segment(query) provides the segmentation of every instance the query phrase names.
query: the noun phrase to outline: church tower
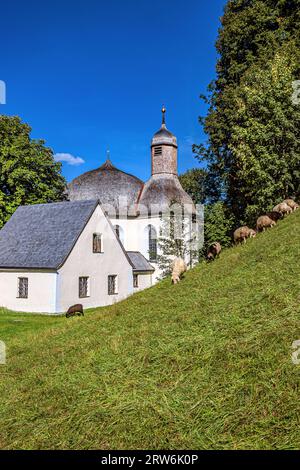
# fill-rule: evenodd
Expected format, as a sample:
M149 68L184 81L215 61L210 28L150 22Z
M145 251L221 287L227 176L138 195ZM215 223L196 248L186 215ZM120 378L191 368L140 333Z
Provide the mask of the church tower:
M178 204L188 207L192 213L195 207L191 198L183 189L178 178L177 165L177 138L166 128L165 117L166 110L164 106L162 109L162 121L161 128L154 135L151 142L151 178L145 183L138 200L138 212L141 214L147 214L153 216L169 211L172 204Z
M164 174L168 174L177 175L177 140L175 136L167 129L165 122L165 117L166 109L164 106L162 109L162 124L160 130L154 134L151 144L151 149L152 175Z

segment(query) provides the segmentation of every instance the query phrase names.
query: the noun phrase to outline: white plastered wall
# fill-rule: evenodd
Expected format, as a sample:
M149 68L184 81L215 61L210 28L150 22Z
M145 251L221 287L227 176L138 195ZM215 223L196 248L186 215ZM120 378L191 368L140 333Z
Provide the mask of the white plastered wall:
M86 308L109 305L127 297L133 292L133 278L132 267L129 262L116 237L113 229L110 223L104 215L100 206L98 205L65 263L58 271L57 296L57 301L56 312L65 312L72 304L81 303ZM79 276L89 277L89 296L85 298L79 298ZM103 249L103 253L93 253L92 246L93 233L102 233ZM108 295L108 275L118 275L118 293L114 295Z
M133 292L137 292L143 290L152 286L153 284L153 274L151 273L136 273L138 277L138 287L133 288Z
M56 290L57 272L52 272L38 271L30 270L26 271L22 270L15 271L11 270L0 270L0 306L16 311L25 312L56 313ZM28 278L28 298L18 298L18 277L23 277Z
M155 228L157 233L157 237L159 237L159 230L161 225L161 221L159 217L153 217L149 218L145 217L139 217L135 219L111 219L112 226L119 225L122 229L122 235L124 242L124 246L126 251L139 251L148 260L149 256L148 233L147 228L150 224ZM160 272L156 263L154 262L150 262L155 269L155 271L152 275L152 282L155 283L159 279Z
M163 221L158 217L145 217L141 216L134 219L111 219L112 226L119 225L122 229L122 240L126 251L138 251L142 253L147 260L149 259L148 226L151 225L155 228L158 238L160 234L160 229L163 225ZM156 262L150 262L155 269L155 271L152 275L152 282L155 283L160 279L161 271ZM189 267L189 258L187 257L186 261ZM185 221L189 222L190 218L188 216ZM159 246L157 250L159 255ZM144 283L147 283L146 279Z

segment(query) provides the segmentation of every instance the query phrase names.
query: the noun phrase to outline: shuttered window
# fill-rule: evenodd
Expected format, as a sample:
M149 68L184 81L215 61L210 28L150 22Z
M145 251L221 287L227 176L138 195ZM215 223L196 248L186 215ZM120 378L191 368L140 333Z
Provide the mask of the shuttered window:
M117 294L117 275L109 275L108 278L108 294L111 295Z
M138 288L139 287L138 282L138 276L139 275L135 274L133 276L133 286L134 288Z
M94 233L93 236L93 253L101 253L102 251L102 234L98 233Z
M162 155L162 147L160 146L156 147L154 149L154 155L157 156Z
M84 298L89 296L89 278L87 277L79 277L79 298Z
M21 278L18 278L18 298L28 298L28 278L23 277L19 277Z

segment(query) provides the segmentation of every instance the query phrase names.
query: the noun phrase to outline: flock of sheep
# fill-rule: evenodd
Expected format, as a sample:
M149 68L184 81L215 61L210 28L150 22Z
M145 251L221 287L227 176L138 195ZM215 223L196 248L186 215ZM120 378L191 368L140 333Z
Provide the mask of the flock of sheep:
M242 243L246 243L247 238L254 238L258 232L264 231L268 228L272 228L276 224L278 220L289 214L299 208L299 205L292 199L287 199L275 206L272 211L261 216L257 219L256 230L252 229L247 226L240 227L234 231L233 240L235 244ZM176 258L172 264L172 283L176 285L187 270L187 266L185 262L182 258ZM220 242L214 242L209 248L206 257L207 261L212 261L219 255L222 249Z

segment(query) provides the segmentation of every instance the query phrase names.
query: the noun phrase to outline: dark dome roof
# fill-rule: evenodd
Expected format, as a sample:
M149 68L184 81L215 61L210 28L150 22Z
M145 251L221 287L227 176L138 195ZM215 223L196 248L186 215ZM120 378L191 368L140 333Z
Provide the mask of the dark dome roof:
M175 136L167 129L165 124L163 123L160 129L153 136L151 146L158 145L171 145L177 147L177 140Z
M169 174L158 174L152 176L149 181L145 184L140 196L138 203L138 210L141 214L146 212L151 212L152 215L169 210L171 204L175 204L186 205L187 212L194 213L195 207L191 198L183 189L177 176Z
M172 132L171 132L165 127L161 127L154 135L154 137L160 137L158 136L167 137L174 137L174 133L173 135Z
M107 211L109 215L114 215L114 211L121 214L128 211L133 216L135 212L134 208L144 184L140 179L130 174L124 172L118 169L108 159L103 165L96 169L85 173L74 179L67 187L67 196L70 201L98 199L101 203L102 207Z

